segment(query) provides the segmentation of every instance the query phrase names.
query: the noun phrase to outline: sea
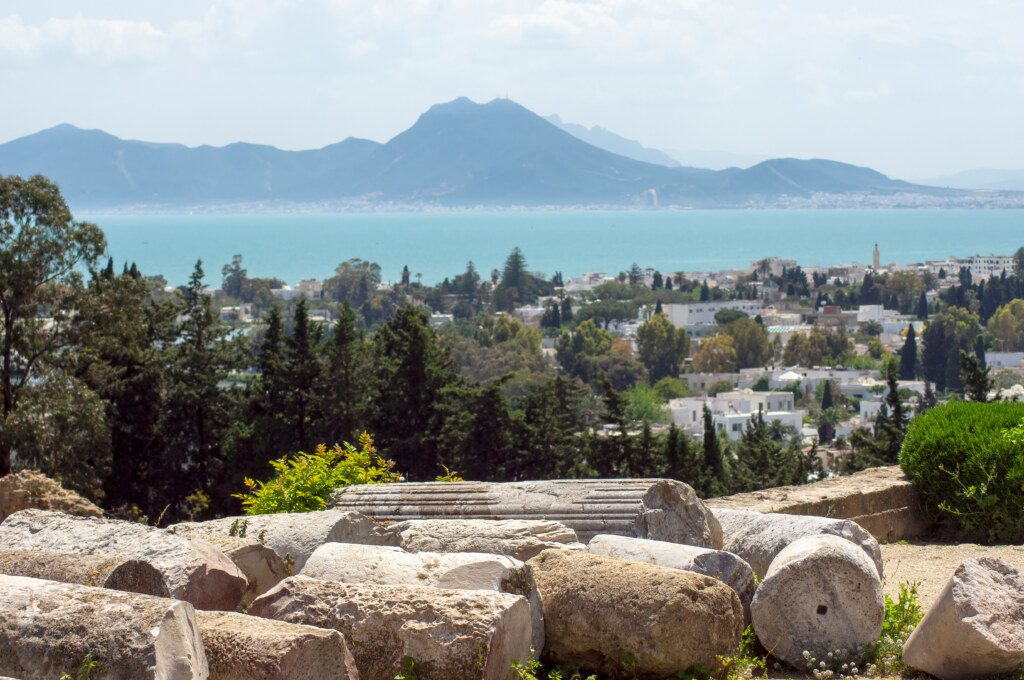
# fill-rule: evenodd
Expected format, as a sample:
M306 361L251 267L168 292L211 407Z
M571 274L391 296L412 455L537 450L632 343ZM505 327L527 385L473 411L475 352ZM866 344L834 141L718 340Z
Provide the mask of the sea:
M521 248L531 271L568 278L587 272L620 273L635 263L665 272L706 271L747 267L754 260L772 256L794 259L804 266L870 262L873 247L877 242L883 263L909 263L979 254L1011 254L1024 244L1024 210L866 210L746 210L614 211L494 211L309 214L255 214L79 215L104 229L110 254L117 264L135 262L145 275L161 274L173 285L185 284L197 260L202 260L209 284L219 285L221 267L239 253L250 277L276 277L292 284L304 279L330 277L340 262L357 257L380 264L384 281L399 280L403 266L427 285L462 273L470 260L484 279L501 267L512 248Z

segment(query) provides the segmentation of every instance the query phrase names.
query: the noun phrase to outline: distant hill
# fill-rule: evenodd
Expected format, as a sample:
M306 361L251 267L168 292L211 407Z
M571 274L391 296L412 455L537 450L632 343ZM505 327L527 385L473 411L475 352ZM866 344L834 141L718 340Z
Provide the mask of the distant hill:
M677 167L681 165L678 161L663 151L643 146L640 142L623 137L599 126L595 126L588 128L582 125L562 121L558 115L553 114L546 117L547 121L587 143L610 152L635 160L670 167Z
M707 168L717 170L733 167L748 168L756 164L771 159L767 156L757 154L737 153L717 150L673 149L664 149L664 151L681 165Z
M1000 191L1024 191L1024 170L988 169L973 169L931 179L926 182L931 185L969 190Z
M825 194L861 194L881 197L902 194L956 195L957 191L919 186L892 179L870 169L824 160L773 159L747 169L731 168L718 171L645 162L591 145L508 99L497 99L483 105L463 98L431 107L408 129L384 144L353 138L316 150L286 151L268 146L239 143L221 147L191 147L119 139L105 132L62 125L0 145L0 174L45 174L57 180L73 207L94 209L130 206L173 208L243 204L257 207L275 204L435 205L610 206L647 205L701 207L762 205Z

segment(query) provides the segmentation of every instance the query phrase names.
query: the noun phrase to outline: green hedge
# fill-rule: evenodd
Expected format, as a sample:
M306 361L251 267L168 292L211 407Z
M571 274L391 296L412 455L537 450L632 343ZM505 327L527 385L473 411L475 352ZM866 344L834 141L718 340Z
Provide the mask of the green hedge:
M1024 543L1024 427L1024 403L981 403L957 401L931 409L911 422L900 455L901 466L918 488L925 506L957 529L963 539L988 543Z

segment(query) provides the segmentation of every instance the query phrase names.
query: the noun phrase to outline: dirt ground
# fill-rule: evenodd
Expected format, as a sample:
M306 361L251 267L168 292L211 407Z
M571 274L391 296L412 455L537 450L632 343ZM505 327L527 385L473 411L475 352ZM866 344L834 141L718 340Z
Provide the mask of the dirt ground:
M896 543L881 545L885 575L884 587L886 594L894 597L898 594L900 582L913 581L920 582L919 595L922 607L927 612L958 565L965 560L973 557L990 556L999 558L1019 569L1024 570L1024 546L981 546L973 544L945 544Z
M971 544L895 543L881 545L885 575L884 592L894 598L898 595L900 584L907 581L918 582L919 599L925 612L932 606L958 565L963 561L972 557L987 556L997 557L1024 571L1024 546L982 546ZM774 679L797 678L801 679L809 676L791 671L769 671L768 677ZM877 680L898 680L887 677Z

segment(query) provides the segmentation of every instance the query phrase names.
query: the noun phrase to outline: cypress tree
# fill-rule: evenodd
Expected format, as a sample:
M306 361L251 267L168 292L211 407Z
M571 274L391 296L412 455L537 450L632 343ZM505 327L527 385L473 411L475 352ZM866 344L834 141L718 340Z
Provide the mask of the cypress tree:
M655 314L662 314L663 312L663 308L662 303L660 299L659 298L656 302L655 310Z
M293 331L286 343L286 369L285 418L292 432L293 446L300 450L306 450L314 444L312 440L313 426L318 417L319 400L316 393L321 379L322 369L318 354L320 335L320 326L310 323L305 298L301 297L296 305L293 320Z
M989 371L975 355L962 350L959 353L959 359L961 375L961 380L966 392L966 396L973 401L986 402L991 385L989 377Z
M902 349L900 353L900 359L899 378L905 380L912 380L916 377L917 361L917 351L916 332L912 323L908 329L907 335Z
M920 320L927 320L928 316L928 304L926 292L922 291L918 300L916 314Z
M702 485L706 497L712 496L725 490L725 475L723 454L714 424L711 411L705 403L703 410L703 422L704 428L703 445L705 481Z
M700 288L700 301L702 302L709 301L711 296L709 287L706 280L704 280Z

